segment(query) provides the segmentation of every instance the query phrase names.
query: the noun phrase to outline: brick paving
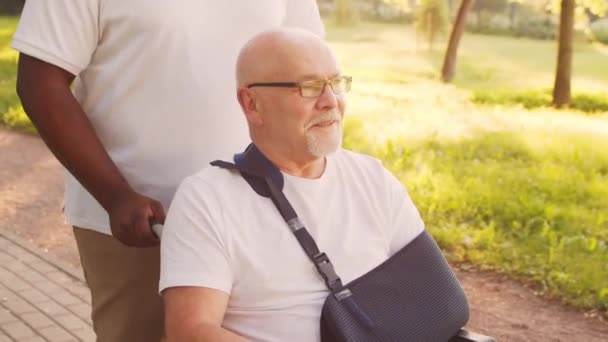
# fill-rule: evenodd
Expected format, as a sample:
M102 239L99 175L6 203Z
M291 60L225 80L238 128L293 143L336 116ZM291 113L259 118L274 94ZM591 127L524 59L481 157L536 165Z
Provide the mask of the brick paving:
M0 342L84 342L95 341L90 315L90 294L84 282L81 271L40 251L36 247L9 233L0 232Z

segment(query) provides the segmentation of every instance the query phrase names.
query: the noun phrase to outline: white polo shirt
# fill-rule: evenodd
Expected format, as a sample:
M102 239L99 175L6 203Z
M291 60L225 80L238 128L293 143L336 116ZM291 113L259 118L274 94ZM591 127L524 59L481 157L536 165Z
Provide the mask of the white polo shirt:
M134 189L161 202L166 210L178 185L185 177L201 169L214 159L243 150L249 141L246 123L236 100L235 66L237 54L244 43L258 32L283 26L299 27L308 29L322 36L324 32L315 0L183 0L177 1L133 0L27 0L12 45L16 50L60 67L78 76L74 89L75 96L86 112L105 148ZM110 234L108 215L103 209L71 175L66 172L65 213L69 224L91 229Z
M259 197L238 172L210 167L186 179L179 189L167 217L161 243L161 268L160 291L170 287L189 286L213 288L227 293L230 297L223 323L225 328L256 342L315 342L320 340L320 316L323 303L329 293L322 279L269 198ZM328 158L325 171L319 179L307 179L285 175L284 193L321 250L328 255L343 282L347 283L364 274L387 259L424 231L424 225L404 186L375 159L341 149Z

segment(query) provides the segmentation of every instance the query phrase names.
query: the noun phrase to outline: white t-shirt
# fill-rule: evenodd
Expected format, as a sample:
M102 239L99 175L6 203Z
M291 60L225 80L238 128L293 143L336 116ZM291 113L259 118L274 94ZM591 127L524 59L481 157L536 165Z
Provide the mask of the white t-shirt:
M225 328L254 341L320 341L320 310L328 292L322 279L269 198L265 198L256 194L238 172L210 167L186 179L179 188L167 218L161 244L161 268L160 291L170 287L185 286L207 287L223 291L231 295L223 324ZM411 241L425 229L418 212L402 184L375 159L341 149L328 158L325 171L319 179L299 178L284 174L285 181L284 192L321 251L328 255L343 282L347 283L372 269Z
M75 95L87 114L104 146L123 174L135 190L159 200L167 208L179 183L187 176L196 172L218 157L244 149L249 141L247 128L236 98L235 64L238 52L244 43L258 32L283 26L300 27L324 35L315 0L191 0L169 1L131 0L27 0L11 46L17 50L62 68L78 76L74 89ZM68 223L110 234L108 214L67 171L65 204Z

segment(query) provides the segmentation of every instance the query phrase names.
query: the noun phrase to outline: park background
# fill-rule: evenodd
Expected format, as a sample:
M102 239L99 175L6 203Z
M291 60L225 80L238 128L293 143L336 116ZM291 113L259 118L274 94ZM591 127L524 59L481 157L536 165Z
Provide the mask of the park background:
M427 226L455 267L495 272L532 287L538 296L553 299L593 317L608 317L608 16L608 1L602 0L332 0L318 0L327 30L327 39L336 51L344 73L353 77L353 90L349 93L345 135L345 147L377 156L406 185ZM23 112L15 91L17 53L9 47L23 0L1 0L0 9L0 124L12 130L35 135L35 130ZM446 75L446 51L458 21L462 23L463 32L452 61L454 68ZM571 62L558 64L558 50L570 55Z

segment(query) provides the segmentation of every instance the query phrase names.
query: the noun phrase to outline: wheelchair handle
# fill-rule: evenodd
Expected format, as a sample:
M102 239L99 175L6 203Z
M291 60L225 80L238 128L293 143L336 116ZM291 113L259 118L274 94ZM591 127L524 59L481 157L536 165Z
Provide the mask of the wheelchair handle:
M152 225L151 223L151 228L154 234L160 239L161 239L162 232L163 228L163 225L158 223L153 223Z

